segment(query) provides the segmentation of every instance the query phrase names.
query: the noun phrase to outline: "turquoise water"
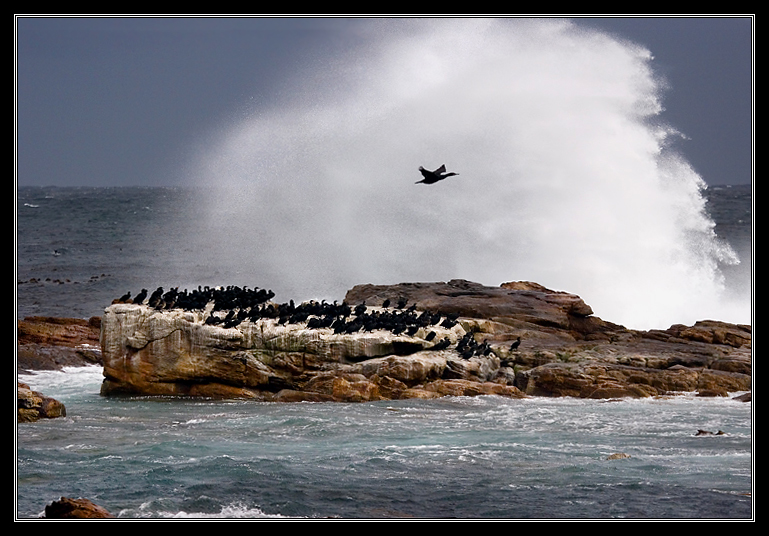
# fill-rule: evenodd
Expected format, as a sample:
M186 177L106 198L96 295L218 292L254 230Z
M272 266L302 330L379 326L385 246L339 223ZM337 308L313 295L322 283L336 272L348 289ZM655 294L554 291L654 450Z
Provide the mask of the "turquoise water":
M512 400L497 397L453 398L357 404L280 404L234 401L197 401L166 399L109 399L98 396L102 369L95 367L22 376L31 386L66 403L68 417L17 427L17 517L36 518L48 503L62 496L85 496L123 518L490 518L513 519L604 518L750 518L752 514L751 403L687 396L660 399L603 401L547 398ZM695 436L697 429L727 432L721 436ZM607 460L615 452L627 453L631 458Z

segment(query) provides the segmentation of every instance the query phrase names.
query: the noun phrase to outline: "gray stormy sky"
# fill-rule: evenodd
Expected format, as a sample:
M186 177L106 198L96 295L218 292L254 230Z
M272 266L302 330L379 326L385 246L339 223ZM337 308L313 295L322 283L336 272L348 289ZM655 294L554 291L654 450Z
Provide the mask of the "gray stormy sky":
M76 18L16 16L16 148L18 185L94 186L173 185L190 149L239 115L276 104L282 88L303 66L360 43L360 20L336 18ZM665 119L689 138L680 149L708 184L744 184L752 181L753 18L745 17L671 18L578 18L576 23L603 29L647 47L655 58L655 66L671 85L664 99Z

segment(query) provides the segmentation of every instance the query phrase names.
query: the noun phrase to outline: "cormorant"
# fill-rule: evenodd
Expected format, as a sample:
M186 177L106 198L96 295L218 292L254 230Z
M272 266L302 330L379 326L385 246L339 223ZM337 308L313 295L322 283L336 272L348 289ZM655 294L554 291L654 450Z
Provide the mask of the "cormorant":
M510 351L513 351L517 349L521 342L521 337L517 337L517 340L512 343L510 349Z
M452 320L451 318L447 317L440 323L440 326L449 329L453 328L457 323L456 320Z
M414 184L424 183L425 184L433 184L448 177L458 175L458 173L454 173L452 172L446 173L445 165L441 165L437 170L431 171L425 169L420 165L419 170L424 178L420 181L418 181Z
M429 349L434 350L442 350L448 347L451 343L449 338L445 336L442 340L435 344Z
M147 296L147 291L148 290L143 288L139 294L134 298L133 303L141 305Z
M152 294L149 299L148 305L154 308L158 306L161 302L163 293L164 292L163 287L158 287Z

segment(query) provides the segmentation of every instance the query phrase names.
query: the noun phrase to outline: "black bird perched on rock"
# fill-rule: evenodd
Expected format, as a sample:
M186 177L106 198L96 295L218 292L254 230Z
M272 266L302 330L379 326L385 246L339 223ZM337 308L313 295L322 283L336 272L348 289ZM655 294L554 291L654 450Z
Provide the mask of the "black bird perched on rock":
M431 171L427 170L420 165L419 170L424 178L420 181L418 181L414 184L424 183L425 184L433 184L448 177L458 175L458 173L451 172L447 173L446 170L445 165L441 165L437 170Z
M451 343L450 339L447 336L440 341L432 346L430 349L433 350L442 350L448 347Z
M147 295L148 290L143 288L139 294L133 300L135 304L142 304Z
M512 351L516 350L519 346L521 342L521 337L517 337L517 340L512 343L510 347L510 351Z
M158 306L161 302L164 290L163 291L163 287L158 287L152 294L149 299L148 304L149 306L154 308Z

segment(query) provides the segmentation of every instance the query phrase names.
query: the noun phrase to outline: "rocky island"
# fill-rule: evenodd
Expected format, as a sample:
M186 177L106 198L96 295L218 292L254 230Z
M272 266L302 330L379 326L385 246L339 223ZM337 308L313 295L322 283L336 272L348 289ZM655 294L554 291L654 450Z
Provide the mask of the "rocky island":
M588 305L576 295L550 290L532 282L510 282L494 288L459 279L447 282L356 286L348 291L342 303L308 302L298 305L273 303L271 293L240 288L156 291L154 303L116 303L106 309L101 322L100 340L104 372L102 394L245 398L269 401L336 401L353 402L452 395L569 396L588 398L639 397L694 391L706 396L751 390L751 327L706 320L691 326L675 325L666 330L636 331L596 318Z
M158 289L148 297L146 291L132 301L127 295L105 309L103 317L89 320L27 319L19 322L18 368L38 368L43 361L71 364L76 360L102 363L105 378L101 390L103 396L180 396L252 399L266 401L317 401L362 402L376 400L490 394L511 397L540 396L567 396L587 398L645 397L692 391L706 397L751 391L751 326L704 320L692 326L674 325L665 330L636 331L599 319L580 297L529 282L509 282L494 288L463 280L445 282L386 285L359 285L349 290L342 302L274 303L272 292L236 287L183 291Z

